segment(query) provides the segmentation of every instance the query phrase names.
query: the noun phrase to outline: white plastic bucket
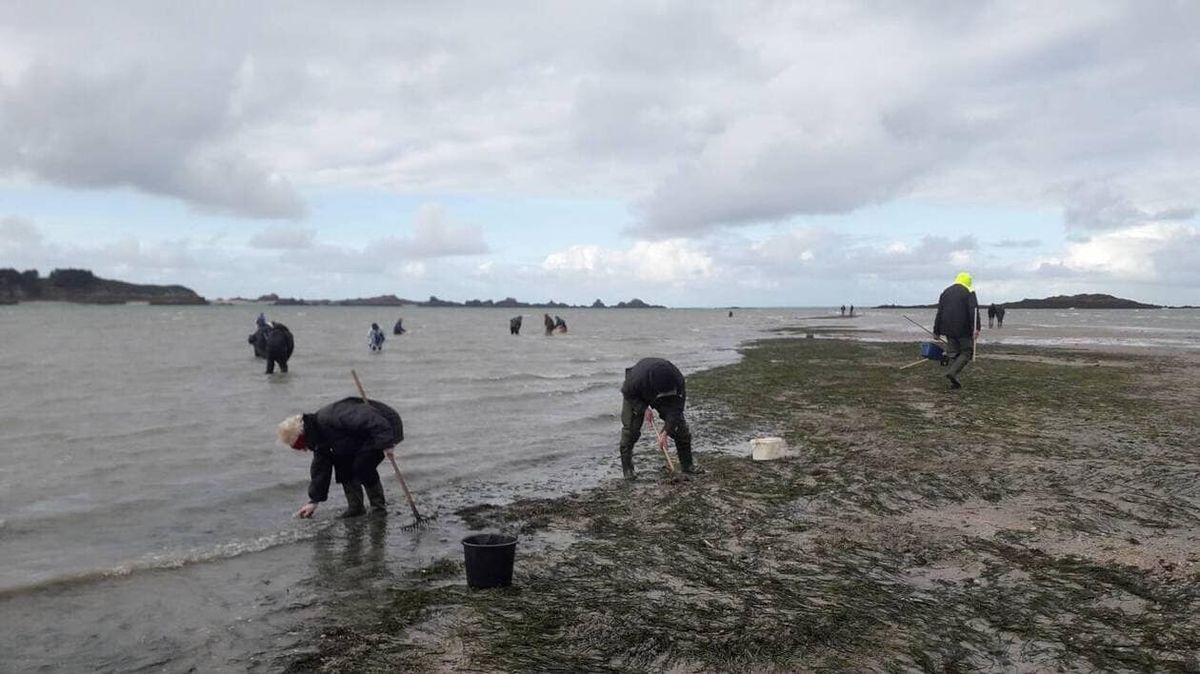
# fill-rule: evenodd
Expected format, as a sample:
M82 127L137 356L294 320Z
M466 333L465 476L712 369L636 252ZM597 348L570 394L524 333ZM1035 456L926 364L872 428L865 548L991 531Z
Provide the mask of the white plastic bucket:
M786 442L783 438L777 437L768 437L764 438L755 438L750 441L752 453L752 459L756 461L764 461L781 459L790 455Z

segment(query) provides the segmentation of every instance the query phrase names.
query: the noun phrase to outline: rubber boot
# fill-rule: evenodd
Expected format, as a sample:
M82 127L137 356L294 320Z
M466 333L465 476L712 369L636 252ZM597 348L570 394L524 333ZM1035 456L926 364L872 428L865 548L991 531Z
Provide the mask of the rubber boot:
M624 479L631 481L635 479L635 473L632 458L632 448L622 449L620 453L621 463Z
M681 470L684 475L692 475L701 474L705 472L702 468L698 467L694 463L692 452L690 446L686 446L677 442L676 447L679 458Z
M345 482L343 488L348 506L338 517L341 518L349 518L361 516L367 513L364 504L364 499L362 487L358 482Z
M377 482L373 485L365 487L366 495L370 505L370 511L372 515L380 514L387 515L387 504L383 489L381 482Z

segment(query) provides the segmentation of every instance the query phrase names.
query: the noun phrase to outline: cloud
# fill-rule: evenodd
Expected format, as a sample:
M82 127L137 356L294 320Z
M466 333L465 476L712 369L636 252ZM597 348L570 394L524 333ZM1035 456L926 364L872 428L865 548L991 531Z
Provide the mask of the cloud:
M1196 208L1176 206L1153 211L1135 207L1128 198L1107 185L1079 187L1071 193L1064 212L1064 221L1068 227L1086 230L1109 230L1129 227L1147 222L1160 222L1183 221L1192 219L1196 213Z
M25 250L39 248L43 241L43 235L33 222L23 218L10 216L0 218L0 250L18 252Z
M249 244L252 248L283 250L294 250L312 248L316 231L310 228L298 226L277 225L268 227L258 232L250 239Z
M415 216L414 233L411 237L399 239L392 244L397 254L412 258L429 258L477 255L489 252L489 248L483 237L482 227L451 222L442 206L428 204L421 207Z
M681 284L692 281L707 280L716 275L716 269L712 257L685 240L665 240L661 241L639 241L628 249L620 250L593 245L578 245L547 255L541 266L543 270L554 275L598 280L607 279L630 280L660 284Z
M992 246L997 248L1012 249L1035 248L1043 244L1040 239L1004 239L990 244Z
M149 13L143 26L125 11L94 15L99 25L89 24L84 16L75 17L92 32L110 34L112 44L100 44L97 36L50 24L35 10L26 10L27 33L19 38L33 54L23 66L6 68L14 74L0 80L0 174L23 175L68 188L91 189L128 187L150 194L180 199L199 210L256 218L299 218L305 209L289 180L243 150L238 137L247 123L236 104L243 64L234 31L217 39L225 48L188 51L204 40L192 33L205 33L212 23L188 24L190 11L180 12L170 26L166 16ZM145 53L128 53L116 43L142 44Z
M1047 260L1042 263L1044 274L1056 269L1071 275L1081 275L1089 278L1173 285L1192 285L1200 282L1200 228L1191 225L1167 223L1150 223L1119 231L1106 233L1093 237L1085 242L1069 243L1063 257Z
M224 4L180 8L136 1L111 10L73 6L75 21L63 22L55 2L10 8L0 40L0 171L75 188L128 188L182 200L198 209L247 217L300 218L306 211L296 186L535 195L602 195L635 204L639 238L694 237L740 224L784 221L795 215L845 212L904 197L1071 208L1072 227L1117 228L1139 211L1163 220L1191 211L1189 196L1200 172L1200 97L1192 83L1200 62L1193 35L1200 7L1192 3L1064 2L1031 7L984 1L951 8L942 3L717 3L526 3L516 6L473 5L468 13L446 5L366 3L351 9L315 3L281 6ZM1067 185L1116 184L1127 203L1077 203Z
M425 269L424 262L429 260L482 255L490 252L481 227L453 222L441 205L427 204L419 208L414 218L411 234L380 237L358 246L331 243L303 237L291 231L278 232L273 228L259 235L274 245L258 247L285 249L287 254L280 257L284 264L303 267L318 268L331 272L362 275L383 274L422 275ZM288 249L280 243L307 242L307 245L293 245Z

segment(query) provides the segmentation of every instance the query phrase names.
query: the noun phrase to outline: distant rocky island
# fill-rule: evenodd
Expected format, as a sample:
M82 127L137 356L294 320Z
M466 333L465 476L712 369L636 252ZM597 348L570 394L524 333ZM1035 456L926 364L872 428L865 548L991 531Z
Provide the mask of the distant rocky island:
M1163 308L1159 305L1148 304L1104 294L1080 294L1068 296L1056 296L1040 299L1024 299L1018 302L1004 303L1004 308L1037 309L1152 309Z
M1002 306L1007 309L1013 308L1022 309L1152 309L1164 308L1159 305L1143 303L1106 294L1078 294L1069 296L1062 295L1039 299L1032 299L1028 298L1015 302L996 303L996 306ZM900 308L904 309L925 308L937 308L937 303L921 305L897 305L893 304L881 305L874 308L885 309Z
M552 309L583 308L667 308L661 305L650 304L636 298L609 306L599 299L588 305L573 305L552 300L544 303L532 303L519 301L511 297L499 301L474 299L463 302L444 300L434 296L424 301L401 298L394 295L385 295L365 298L345 299L341 300L282 298L273 293L253 299L241 298L234 298L229 302L244 302L267 303L279 306L371 306L402 307L406 306L425 307L507 308L548 308Z
M174 305L200 305L209 304L207 300L190 289L180 285L158 285L136 284L100 278L94 275L90 270L66 268L53 270L47 278L41 278L37 270L28 270L21 272L11 268L1 268L0 273L0 304L13 304L25 301L60 301L91 304L123 304L129 302L147 302L151 304Z

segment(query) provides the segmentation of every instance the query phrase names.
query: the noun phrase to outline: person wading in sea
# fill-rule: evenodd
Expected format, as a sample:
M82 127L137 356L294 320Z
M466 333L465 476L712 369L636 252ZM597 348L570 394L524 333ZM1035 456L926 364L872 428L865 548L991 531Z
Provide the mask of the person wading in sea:
M296 512L297 517L309 519L327 498L331 477L342 485L348 507L338 517L356 517L366 514L364 503L364 489L373 513L386 514L386 499L377 467L403 438L403 427L400 415L390 406L375 400L365 403L362 398L348 397L320 408L315 413L290 416L278 425L277 436L281 443L298 451L312 451L308 493L309 501Z
M951 361L949 369L945 376L949 380L951 389L962 388L958 377L969 361L973 359L974 351L974 341L978 338L981 327L981 322L977 299L973 287L973 281L970 273L962 272L957 275L954 283L941 293L933 327L933 334L945 337L947 344L946 355Z

